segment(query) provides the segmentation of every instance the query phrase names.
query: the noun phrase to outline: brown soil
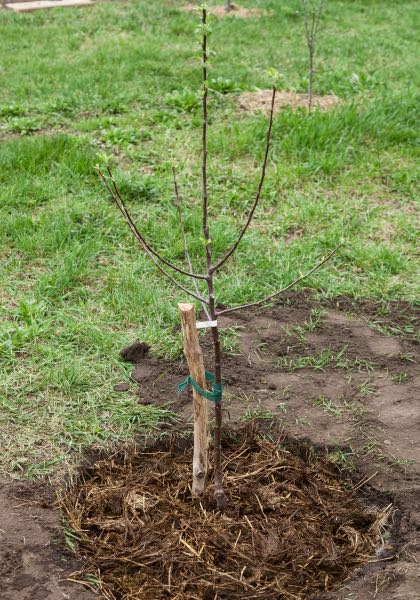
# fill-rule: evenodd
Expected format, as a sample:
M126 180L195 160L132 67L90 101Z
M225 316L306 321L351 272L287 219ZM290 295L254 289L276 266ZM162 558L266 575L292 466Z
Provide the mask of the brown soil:
M264 16L270 13L261 9L255 8L246 8L236 4L232 4L232 8L230 11L226 11L226 6L222 5L210 6L209 11L210 14L219 18L229 17L248 18ZM181 8L181 10L188 12L197 12L196 5L191 3Z
M116 599L161 600L172 598L179 600L232 600L236 599L293 600L333 589L347 577L349 570L370 560L383 560L392 556L394 545L382 542L384 527L393 511L388 501L382 508L369 506L368 500L358 497L360 486L345 480L329 461L315 454L310 446L292 444L282 436L274 442L256 435L252 431L226 432L223 448L223 469L228 504L222 515L217 512L210 485L200 502L192 501L190 489L192 453L175 447L134 451L97 461L63 499L62 503L70 525L81 541L81 551L87 558L85 572L100 574L101 590Z
M47 484L19 482L2 478L0 487L0 600L94 600L97 595L75 583L65 580L78 566L77 562L63 550L63 534L60 524L60 515L54 506L54 494Z
M272 97L272 90L260 90L255 92L245 92L239 95L238 100L240 109L249 112L264 112L268 114L270 112ZM308 108L308 95L304 93L295 93L279 91L276 93L275 112L281 111L284 107L289 107L293 110L300 108ZM313 108L318 109L322 111L326 111L331 109L338 104L339 100L338 96L332 95L319 96L313 95Z
M395 302L384 305L370 301L356 301L343 297L323 303L315 302L304 291L284 297L274 308L248 311L221 320L224 328L237 328L240 333L237 352L224 356L225 422L235 424L256 416L268 423L278 420L289 434L329 449L330 459L356 470L360 476L372 477L370 484L377 490L390 494L397 509L396 517L400 539L398 561L383 561L379 570L360 570L340 593L318 596L322 599L365 600L376 593L376 600L414 600L420 597L420 583L416 561L419 557L418 533L420 529L420 373L417 362L418 344L416 333L418 315L409 303ZM172 390L173 410L179 414L183 425L192 418L192 404L190 395L175 396L176 384L188 373L184 361L170 362L147 357L136 365L132 378L139 383L139 402L168 403L168 390ZM211 366L211 339L203 334L202 341L207 365ZM317 325L313 310L326 310ZM307 357L307 368L296 368L301 357ZM298 326L308 329L299 333Z

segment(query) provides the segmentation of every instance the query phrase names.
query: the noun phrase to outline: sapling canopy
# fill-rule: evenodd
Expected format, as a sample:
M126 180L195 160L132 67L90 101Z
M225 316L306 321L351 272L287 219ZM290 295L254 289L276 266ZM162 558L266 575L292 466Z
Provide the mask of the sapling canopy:
M315 68L314 65L316 49L318 29L325 3L325 0L301 0L303 9L305 32L308 54L308 107L310 111L313 103L313 84Z
M201 14L200 37L202 80L202 122L201 143L202 147L201 168L202 189L201 193L202 233L204 240L204 257L205 268L203 273L196 273L193 269L184 224L180 195L175 168L173 168L173 178L175 193L175 204L178 211L188 270L175 264L156 251L133 220L110 169L105 173L99 170L101 178L142 249L161 273L167 277L176 287L192 298L200 303L211 325L214 371L212 375L213 389L221 390L222 382L222 355L218 317L248 307L261 305L272 300L304 279L326 262L337 251L338 247L333 250L315 266L280 290L276 290L265 297L242 305L219 309L214 285L217 273L227 262L237 249L249 227L260 200L266 175L272 132L276 92L276 88L273 84L270 113L268 123L263 161L257 190L246 219L235 240L222 256L215 257L213 252L210 229L207 161L208 105L209 88L208 83L209 55L208 42L210 31L208 23L208 14L207 5L203 3L200 7ZM222 406L221 391L219 401L214 404L215 418L214 441L214 493L217 506L220 511L224 508L226 501L222 478L221 462ZM193 289L178 280L180 276L192 280ZM204 294L200 289L200 281L207 290Z

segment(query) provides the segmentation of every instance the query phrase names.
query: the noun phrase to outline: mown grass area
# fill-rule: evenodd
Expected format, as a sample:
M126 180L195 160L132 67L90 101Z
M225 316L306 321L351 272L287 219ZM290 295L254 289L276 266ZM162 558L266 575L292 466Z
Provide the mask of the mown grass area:
M186 221L194 264L202 271L203 244L200 233L200 72L197 57L197 16L178 11L183 1L141 1L103 3L83 10L57 10L20 15L0 10L0 419L1 465L4 470L35 475L56 470L72 450L108 440L126 439L144 428L154 429L170 413L138 405L136 397L113 393L112 385L128 377L128 369L117 357L121 346L137 338L150 342L156 354L175 357L181 350L176 302L185 298L164 281L138 249L98 179L95 164L111 164L133 212L160 252L182 265L183 250L173 197L171 167L176 164L187 210ZM333 262L304 282L320 295L416 299L416 120L418 116L418 12L416 1L329 1L321 29L315 87L320 94L335 93L343 100L338 107L326 113L284 110L275 120L267 181L256 221L218 281L219 300L226 304L255 299L290 281L341 241L345 244ZM273 11L269 17L241 20L232 18L214 21L211 45L216 52L211 68L210 191L213 247L220 254L233 240L255 193L264 146L266 117L237 111L236 94L270 85L266 70L273 67L282 72L284 90L306 91L306 52L298 0L241 2ZM168 390L168 402L174 398L175 388Z

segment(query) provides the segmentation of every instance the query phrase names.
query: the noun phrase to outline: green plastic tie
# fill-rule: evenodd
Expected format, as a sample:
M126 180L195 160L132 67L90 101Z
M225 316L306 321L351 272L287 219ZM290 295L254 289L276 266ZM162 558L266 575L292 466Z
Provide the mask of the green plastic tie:
M214 374L206 370L205 375L206 381L212 385L212 391L205 390L201 388L191 375L190 375L178 385L178 393L182 393L190 384L197 392L208 400L213 402L216 404L220 404L222 400L222 384L216 383L216 379Z

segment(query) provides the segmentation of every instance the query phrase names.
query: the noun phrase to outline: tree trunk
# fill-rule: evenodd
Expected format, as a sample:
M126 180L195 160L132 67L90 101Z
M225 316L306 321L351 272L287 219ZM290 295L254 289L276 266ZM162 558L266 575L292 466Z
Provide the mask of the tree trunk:
M226 499L223 488L221 461L221 447L222 425L222 407L221 403L215 404L215 420L214 443L214 473L215 497L218 509L223 510L226 505ZM222 382L221 357L221 347L218 326L211 328L213 338L214 350L214 366L216 381L216 383L221 384Z

